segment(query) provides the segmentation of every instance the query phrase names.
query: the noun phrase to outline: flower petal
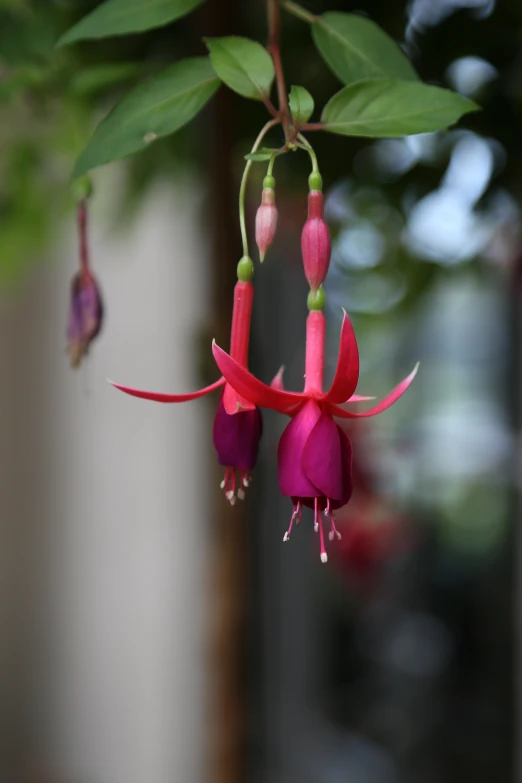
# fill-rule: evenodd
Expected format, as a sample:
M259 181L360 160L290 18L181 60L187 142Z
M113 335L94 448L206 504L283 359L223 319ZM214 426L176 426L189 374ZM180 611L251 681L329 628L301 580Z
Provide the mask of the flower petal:
M222 376L219 380L209 386L191 393L174 395L172 394L158 393L141 390L136 389L118 384L110 380L108 381L111 385L127 394L140 398L163 403L173 403L189 401L204 396L217 389L225 384L225 380Z
M345 402L349 403L354 403L358 402L374 400L376 398L375 397L356 395L358 394L354 394Z
M214 342L212 349L216 363L230 385L241 395L251 403L263 407L282 411L291 406L308 398L304 394L286 392L274 389L261 382L247 370L235 361Z
M339 427L338 428L340 438L342 461L342 479L343 493L341 497L338 501L334 501L331 505L333 509L339 508L347 504L352 496L353 488L353 454L351 441L347 434Z
M226 413L222 398L220 398L213 425L213 437L214 445L218 454L218 460L221 465L239 470L249 471L254 468L257 458L260 440L262 433L262 420L261 411L257 408L246 411L241 411L236 415L232 416Z
M223 403L225 410L228 415L233 415L241 411L250 411L255 410L256 406L237 393L228 383L225 383L223 394Z
M413 371L396 387L382 400L376 405L366 411L357 413L345 410L337 405L329 405L332 415L341 418L360 418L374 416L384 411L396 402L408 388L417 374L419 364L418 362Z
M335 376L331 387L325 398L326 401L334 403L342 403L348 400L352 395L356 388L359 376L359 356L357 343L354 331L346 311L345 310L341 329L338 361Z
M304 448L302 462L305 475L320 491L325 497L338 500L343 496L342 477L342 463L340 439L337 426L330 413L322 412L307 440Z
M291 497L295 496L300 498L315 497L318 493L318 489L308 478L303 468L303 452L309 435L322 415L319 406L313 401L308 401L286 427L281 437L278 448L278 478L280 491L283 495Z

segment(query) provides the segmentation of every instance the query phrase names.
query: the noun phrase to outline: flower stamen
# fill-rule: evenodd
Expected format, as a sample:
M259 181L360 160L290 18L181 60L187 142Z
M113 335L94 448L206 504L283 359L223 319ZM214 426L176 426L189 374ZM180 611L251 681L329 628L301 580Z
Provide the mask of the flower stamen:
M334 513L331 509L330 504L330 499L327 499L327 504L326 508L324 512L325 516L329 516L331 528L329 534L329 540L333 541L336 535L338 540L342 540L342 535L338 530L336 526Z
M319 532L320 540L320 558L322 563L327 563L328 557L325 548L324 539L322 519L322 515L319 506L319 498L315 496L314 501L314 529L318 528Z
M299 524L302 514L302 510L300 500L293 507L293 511L288 529L285 533L283 538L283 542L287 542L289 540L292 529L294 523Z

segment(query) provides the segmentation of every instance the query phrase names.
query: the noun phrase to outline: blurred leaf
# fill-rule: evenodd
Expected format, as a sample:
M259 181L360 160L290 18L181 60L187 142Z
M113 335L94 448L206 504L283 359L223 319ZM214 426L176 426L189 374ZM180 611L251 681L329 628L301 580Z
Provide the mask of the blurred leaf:
M450 91L416 82L387 79L365 80L345 87L330 100L323 111L322 120L325 124L324 130L344 135L374 137L390 137L430 132L445 128L454 123L463 115L479 108L474 102Z
M312 27L313 39L321 55L327 64L343 83L348 84L365 79L389 77L415 81L418 77L413 67L398 45L374 22L362 16L338 12L328 12L317 18Z
M70 84L70 90L75 94L79 96L87 96L122 83L135 77L142 71L142 66L138 63L110 63L108 64L96 65L84 68L77 73L73 74Z
M30 62L34 63L41 62L49 57L53 51L57 33L54 16L42 8L36 12L31 10L17 15L0 11L0 60L11 65L26 65Z
M249 153L243 157L246 159L255 162L259 162L268 161L279 150L275 149L263 148L255 152Z
M184 16L201 4L205 0L107 0L87 16L82 19L62 36L57 42L57 46L63 46L79 40L100 38L139 32L163 26Z
M303 87L293 85L289 95L289 105L295 127L299 128L309 120L314 110L314 100L310 93Z
M227 86L244 97L259 100L265 100L269 95L274 76L274 68L272 59L264 47L257 42L243 37L230 36L219 38L205 38L205 42L209 50L212 64L217 74Z
M158 138L171 134L182 127L197 114L218 88L219 82L207 57L182 60L149 80L140 84L122 99L97 128L91 140L77 161L73 176L78 176L93 168L122 158L142 150Z

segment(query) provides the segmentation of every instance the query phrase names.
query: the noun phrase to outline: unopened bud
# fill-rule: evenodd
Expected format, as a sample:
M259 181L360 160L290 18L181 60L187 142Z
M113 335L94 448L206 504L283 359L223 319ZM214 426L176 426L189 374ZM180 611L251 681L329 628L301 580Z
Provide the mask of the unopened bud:
M272 243L276 231L278 214L275 204L275 190L274 192L275 180L271 175L264 178L261 204L257 210L256 219L256 242L259 250L260 260L262 263L266 252Z
M327 276L330 261L331 249L331 243L329 230L323 218L323 194L319 191L311 190L308 197L308 218L303 228L301 240L301 245L305 275L312 291L316 292Z
M84 268L73 277L71 285L71 294L67 334L68 344L68 351L73 367L78 367L82 359L87 353L91 343L100 331L103 319L103 306L99 288L89 269Z

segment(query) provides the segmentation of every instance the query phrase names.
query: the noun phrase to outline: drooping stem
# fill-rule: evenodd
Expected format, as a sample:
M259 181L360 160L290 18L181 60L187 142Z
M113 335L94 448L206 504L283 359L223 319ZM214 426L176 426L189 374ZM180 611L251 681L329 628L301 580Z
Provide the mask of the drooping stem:
M280 13L279 0L267 0L268 32L268 39L267 48L273 59L278 97L279 109L279 113L282 121L286 139L290 138L290 133L291 123L286 86L280 50Z
M241 182L239 194L239 215L243 249L243 255L249 257L248 239L246 230L245 211L245 196L247 183L252 161L249 159L246 163ZM266 134L271 128L280 123L279 118L274 118L266 123L260 132L250 152L255 152L258 148L262 140Z
M88 270L89 264L87 234L87 203L85 198L78 203L77 212L77 221L79 246L80 266L83 271Z
M302 147L307 151L311 159L312 163L312 169L314 173L318 173L319 171L318 163L316 154L312 147L305 137L301 133L297 133L297 137L301 143Z

